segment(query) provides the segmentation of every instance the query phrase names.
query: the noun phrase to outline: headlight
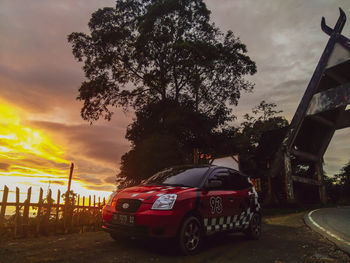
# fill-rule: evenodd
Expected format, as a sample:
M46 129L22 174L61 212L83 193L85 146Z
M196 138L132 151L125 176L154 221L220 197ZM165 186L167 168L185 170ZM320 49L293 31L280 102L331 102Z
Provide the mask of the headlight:
M177 198L177 195L175 194L164 194L157 199L152 206L152 209L155 210L171 210L173 207Z
M117 191L116 191L112 193L109 197L107 201L107 205L110 206L111 205L114 198L117 193Z

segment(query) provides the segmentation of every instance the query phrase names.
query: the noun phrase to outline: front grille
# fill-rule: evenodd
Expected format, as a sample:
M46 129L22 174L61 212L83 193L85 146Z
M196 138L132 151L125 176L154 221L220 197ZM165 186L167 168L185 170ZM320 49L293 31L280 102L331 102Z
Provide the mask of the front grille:
M118 199L116 205L116 210L121 212L125 212L132 213L136 212L139 208L142 202L141 200L133 199L125 199L121 198L123 199Z

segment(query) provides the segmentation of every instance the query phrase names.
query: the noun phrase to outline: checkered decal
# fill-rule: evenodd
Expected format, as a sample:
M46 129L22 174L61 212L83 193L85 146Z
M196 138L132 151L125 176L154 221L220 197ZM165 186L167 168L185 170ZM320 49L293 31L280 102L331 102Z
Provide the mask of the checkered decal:
M206 228L207 232L213 232L227 230L240 229L248 227L251 218L253 214L250 210L250 207L248 210L243 212L238 216L239 215L231 216L226 216L211 218L204 218L204 224Z
M251 219L254 213L255 212L260 210L260 205L258 201L257 193L253 191L253 193L250 193L255 195L254 200L249 208L245 211L243 211L240 215L230 216L225 216L209 218L204 218L204 225L208 233L216 232L220 231L229 230L240 230L248 228Z

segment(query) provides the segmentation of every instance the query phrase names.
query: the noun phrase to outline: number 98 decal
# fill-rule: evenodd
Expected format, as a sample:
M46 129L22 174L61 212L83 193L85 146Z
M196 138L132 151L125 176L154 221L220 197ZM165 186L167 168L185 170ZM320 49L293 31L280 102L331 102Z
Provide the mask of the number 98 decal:
M222 198L218 196L216 197L210 197L210 201L211 213L213 214L217 213L219 214L223 212Z

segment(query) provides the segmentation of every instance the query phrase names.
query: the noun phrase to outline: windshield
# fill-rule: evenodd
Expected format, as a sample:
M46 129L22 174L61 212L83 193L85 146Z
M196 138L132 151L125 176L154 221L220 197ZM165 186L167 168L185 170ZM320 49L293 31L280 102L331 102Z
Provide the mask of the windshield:
M161 171L157 173L151 177L149 179L145 180L143 184L154 185L163 185L182 186L195 187L199 187L201 183L206 172L208 171L209 167L175 167L173 168L169 168Z

